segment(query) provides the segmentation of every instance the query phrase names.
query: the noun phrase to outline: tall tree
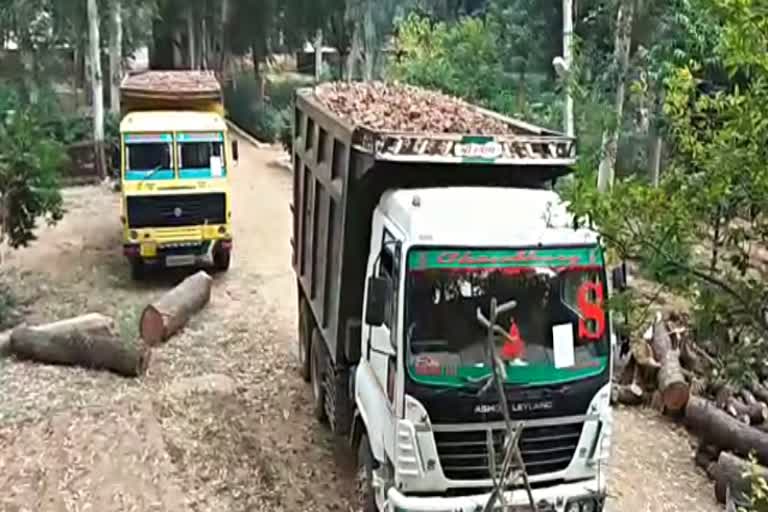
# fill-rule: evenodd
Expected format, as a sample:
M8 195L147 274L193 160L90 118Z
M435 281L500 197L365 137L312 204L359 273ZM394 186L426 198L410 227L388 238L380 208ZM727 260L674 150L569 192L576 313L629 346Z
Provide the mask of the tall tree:
M631 41L632 28L635 6L635 0L620 0L617 13L613 66L615 71L616 89L613 115L608 126L603 133L600 164L598 178L598 190L602 192L607 190L613 185L620 133L622 126Z
M104 106L103 81L101 63L100 21L97 0L87 0L89 46L90 78L93 108L93 126L94 146L96 154L96 164L101 177L106 177L106 166L104 150Z
M122 0L112 0L110 7L110 15L111 24L110 28L109 47L110 85L110 111L119 115L120 109L120 83L122 79L123 71L123 57L122 53L123 49L123 33Z

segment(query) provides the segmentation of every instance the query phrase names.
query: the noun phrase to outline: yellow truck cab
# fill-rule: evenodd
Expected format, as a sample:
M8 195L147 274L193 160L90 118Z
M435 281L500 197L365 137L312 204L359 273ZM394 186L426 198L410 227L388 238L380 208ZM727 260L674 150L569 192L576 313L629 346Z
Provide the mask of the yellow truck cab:
M238 157L237 142L229 143L221 96L221 89L213 74L194 71L149 71L127 77L121 85L121 102L124 114L120 126L120 132L123 245L125 255L130 263L134 279L140 279L148 266L170 267L208 265L225 272L229 267L232 248L231 201L229 174Z

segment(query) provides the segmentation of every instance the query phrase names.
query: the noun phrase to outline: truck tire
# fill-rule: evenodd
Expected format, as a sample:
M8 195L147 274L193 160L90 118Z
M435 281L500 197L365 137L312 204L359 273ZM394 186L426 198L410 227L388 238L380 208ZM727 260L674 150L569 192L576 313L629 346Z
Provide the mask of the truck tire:
M137 281L141 281L145 279L146 273L146 266L144 262L139 258L131 260L130 264L131 266L131 276L132 280Z
M310 382L311 378L310 344L311 340L310 336L313 330L311 314L304 298L299 296L298 319L298 330L297 351L299 362L299 372L302 378L306 382Z
M357 466L356 477L358 505L356 509L365 512L377 512L375 492L373 485L373 457L368 438L365 431L361 436L358 446L357 455Z
M222 250L216 250L213 255L213 259L214 265L215 270L219 272L224 272L228 271L230 267L231 253L230 251Z
M321 345L323 342L317 329L312 329L312 340L310 345L311 379L313 403L313 414L316 419L322 423L327 423L327 416L325 408L326 404L325 387L323 380L326 372L325 370L324 351Z

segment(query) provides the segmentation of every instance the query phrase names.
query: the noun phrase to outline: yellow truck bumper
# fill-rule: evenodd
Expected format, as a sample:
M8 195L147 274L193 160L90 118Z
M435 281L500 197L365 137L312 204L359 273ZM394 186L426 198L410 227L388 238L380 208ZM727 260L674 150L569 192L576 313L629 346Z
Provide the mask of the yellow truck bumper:
M230 227L226 225L209 225L205 226L166 228L125 229L123 247L125 256L133 260L140 260L150 263L165 263L177 261L189 264L201 263L212 256L215 251L222 251L229 252L232 248L232 236Z

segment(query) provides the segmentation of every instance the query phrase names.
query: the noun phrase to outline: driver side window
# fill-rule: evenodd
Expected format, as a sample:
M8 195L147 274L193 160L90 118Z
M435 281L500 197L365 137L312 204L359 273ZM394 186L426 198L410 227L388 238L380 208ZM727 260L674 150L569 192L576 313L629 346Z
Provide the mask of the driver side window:
M381 254L378 271L378 276L386 279L389 284L389 291L386 306L385 320L384 324L392 331L394 337L396 318L397 318L398 290L397 281L399 273L399 260L400 244L389 231L385 229L383 235Z

